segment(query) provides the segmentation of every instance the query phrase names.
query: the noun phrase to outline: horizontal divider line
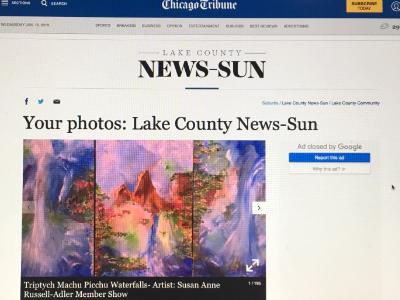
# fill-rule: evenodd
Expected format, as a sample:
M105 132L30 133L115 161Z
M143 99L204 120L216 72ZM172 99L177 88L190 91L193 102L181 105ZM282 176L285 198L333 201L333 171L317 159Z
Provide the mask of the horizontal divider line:
M185 90L219 90L219 87L185 87Z

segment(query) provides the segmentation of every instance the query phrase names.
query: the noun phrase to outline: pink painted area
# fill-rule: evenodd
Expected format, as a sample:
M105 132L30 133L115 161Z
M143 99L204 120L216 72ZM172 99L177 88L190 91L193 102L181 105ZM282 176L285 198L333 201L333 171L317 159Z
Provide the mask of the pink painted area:
M166 169L166 165L172 165L175 173L188 172L192 170L193 162L193 141L97 141L97 181L107 195L111 196L113 190L124 184L129 184L134 185L139 174L144 171L149 171L154 185L161 197L165 198L169 195L170 174Z

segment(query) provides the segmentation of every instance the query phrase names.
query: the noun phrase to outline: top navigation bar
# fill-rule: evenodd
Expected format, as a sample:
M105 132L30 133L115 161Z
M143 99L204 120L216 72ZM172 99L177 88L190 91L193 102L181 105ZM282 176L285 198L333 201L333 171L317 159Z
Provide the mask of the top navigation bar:
M400 0L307 0L183 0L90 0L0 0L0 16L32 16L65 17L109 17L132 18L400 18Z
M202 19L146 18L119 18L49 17L45 18L41 17L0 17L0 33L27 33L50 34L82 34L119 35L243 35L247 36L252 35L381 35L400 36L400 19L370 19L360 22L356 19L293 19L289 18L265 19L206 19Z

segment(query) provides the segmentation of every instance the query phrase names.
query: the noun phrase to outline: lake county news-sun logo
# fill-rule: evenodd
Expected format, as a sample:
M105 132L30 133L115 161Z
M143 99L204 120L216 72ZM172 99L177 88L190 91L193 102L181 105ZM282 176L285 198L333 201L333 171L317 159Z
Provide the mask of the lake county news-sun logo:
M162 0L162 8L165 10L184 10L188 11L201 10L237 10L237 2L224 1L218 0L207 0L191 1L169 0Z

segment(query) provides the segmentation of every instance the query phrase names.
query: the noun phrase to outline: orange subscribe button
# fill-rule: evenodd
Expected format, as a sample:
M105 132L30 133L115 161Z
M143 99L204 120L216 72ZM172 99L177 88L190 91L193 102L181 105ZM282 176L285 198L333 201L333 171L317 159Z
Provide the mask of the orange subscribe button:
M350 0L346 0L346 12L349 13L382 13L383 11L383 0L370 1Z

